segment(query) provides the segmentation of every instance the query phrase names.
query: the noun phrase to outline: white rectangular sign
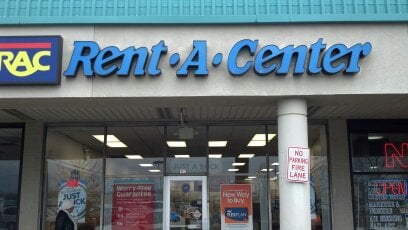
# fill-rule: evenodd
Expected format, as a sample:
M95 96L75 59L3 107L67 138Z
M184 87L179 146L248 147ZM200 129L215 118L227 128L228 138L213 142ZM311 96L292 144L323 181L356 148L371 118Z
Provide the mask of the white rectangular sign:
M288 148L287 163L287 179L288 181L297 182L309 182L310 172L310 148L290 147Z

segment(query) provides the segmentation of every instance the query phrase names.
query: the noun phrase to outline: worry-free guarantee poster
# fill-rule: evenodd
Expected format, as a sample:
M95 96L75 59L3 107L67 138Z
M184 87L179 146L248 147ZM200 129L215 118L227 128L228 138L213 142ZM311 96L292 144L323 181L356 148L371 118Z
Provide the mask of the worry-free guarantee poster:
M112 230L131 230L135 229L146 230L153 230L154 218L154 184L136 184L113 184L112 221Z

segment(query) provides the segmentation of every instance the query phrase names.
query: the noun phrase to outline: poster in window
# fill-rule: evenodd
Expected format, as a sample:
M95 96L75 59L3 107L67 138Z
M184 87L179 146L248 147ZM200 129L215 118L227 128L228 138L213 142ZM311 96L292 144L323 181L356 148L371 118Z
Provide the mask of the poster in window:
M154 184L142 183L113 183L112 210L112 230L129 230L133 229L148 230L152 230L154 223Z
M250 184L220 184L220 199L221 224L222 230L231 230L235 229L246 230L253 230L252 200L252 192Z
M58 210L62 204L64 200L72 200L74 203L74 208L72 214L72 216L76 219L78 223L84 223L85 219L87 199L87 181L80 176L80 172L77 170L71 170L71 177L68 179L62 179L59 181L58 202Z
M367 198L368 202L367 207L370 229L404 229L408 227L408 209L407 180L403 179L377 179L368 181Z

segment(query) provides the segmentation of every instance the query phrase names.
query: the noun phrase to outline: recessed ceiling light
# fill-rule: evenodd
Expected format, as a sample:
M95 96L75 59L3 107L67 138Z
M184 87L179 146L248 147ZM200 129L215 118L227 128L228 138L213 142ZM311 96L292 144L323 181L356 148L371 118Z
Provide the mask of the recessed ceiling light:
M126 158L131 159L142 159L144 158L140 155L125 155Z
M99 141L103 143L104 143L104 135L91 135Z
M118 142L120 141L116 136L112 135L107 135L107 142ZM104 135L91 135L98 140L103 143L104 141Z
M275 162L270 165L274 166L278 166L280 164L277 162Z
M107 146L114 148L122 148L127 147L127 145L120 141L116 136L112 135L107 135ZM94 138L103 143L104 143L104 135L92 135Z
M384 138L384 136L382 135L369 134L368 136L368 140L380 140Z
M158 169L150 169L149 172L151 172L156 173L161 171Z
M266 145L266 142L264 141L250 141L247 146L250 147L261 147Z
M229 172L234 172L239 171L239 169L228 169Z
M153 167L153 164L147 163L143 163L139 164L141 167Z
M243 166L247 163L239 162L236 162L232 163L232 166Z
M255 176L248 176L249 179L255 179L257 177Z
M190 158L190 155L174 155L176 159L177 158Z
M265 168L260 171L267 172L268 171L266 168ZM271 169L270 167L269 171L272 171L275 169Z
M209 154L209 158L222 158L222 154Z
M241 154L237 157L240 158L252 158L256 155L254 154Z
M227 141L209 141L208 144L209 147L225 147L227 145Z
M173 148L180 147L186 147L186 142L184 141L167 141L167 145L170 147L175 147Z
M118 141L120 142L107 142L107 146L111 147L112 148L124 148L128 146L122 142Z
M255 134L248 144L247 146L250 147L258 147L265 146L267 142L268 142L273 139L276 135L277 134L267 134L267 138L266 139L266 134Z
M263 134L255 134L252 139L252 140L259 141L263 141L261 140L265 141L265 136L267 135ZM268 142L273 139L276 135L277 134L268 134L267 137L268 137L267 140Z

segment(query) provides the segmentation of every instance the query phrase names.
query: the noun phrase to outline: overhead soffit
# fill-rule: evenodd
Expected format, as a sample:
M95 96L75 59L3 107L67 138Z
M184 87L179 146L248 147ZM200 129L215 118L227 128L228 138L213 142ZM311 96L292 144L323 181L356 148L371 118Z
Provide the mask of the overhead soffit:
M77 99L13 99L0 101L0 119L4 122L19 122L29 120L35 120L49 122L107 121L178 121L181 109L185 121L273 121L277 119L277 98L265 97L240 97L218 98L205 97L203 98L145 98L135 99L129 98ZM373 119L380 118L395 119L408 117L408 95L378 95L376 96L325 96L305 97L308 101L308 119Z

